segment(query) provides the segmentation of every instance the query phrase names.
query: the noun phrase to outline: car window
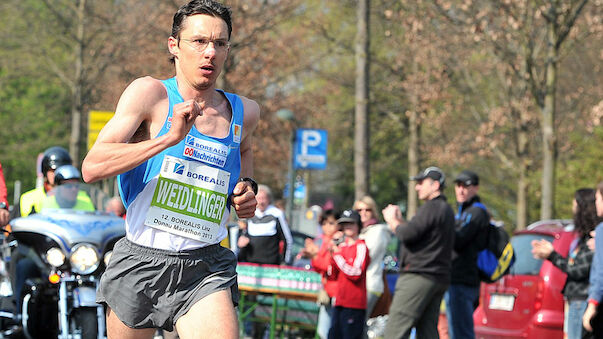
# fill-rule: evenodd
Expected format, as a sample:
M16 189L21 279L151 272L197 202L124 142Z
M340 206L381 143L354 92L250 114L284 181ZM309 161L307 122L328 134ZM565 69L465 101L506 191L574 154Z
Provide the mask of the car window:
M521 234L512 237L511 242L515 255L515 262L510 270L510 274L515 275L538 275L542 264L544 260L535 259L531 252L532 247L530 243L534 240L544 239L552 243L553 239L552 236L532 234Z

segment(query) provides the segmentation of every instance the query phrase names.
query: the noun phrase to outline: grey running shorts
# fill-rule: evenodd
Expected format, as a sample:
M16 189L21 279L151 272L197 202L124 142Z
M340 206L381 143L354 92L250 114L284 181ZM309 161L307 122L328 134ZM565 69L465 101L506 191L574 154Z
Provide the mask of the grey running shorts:
M141 246L123 238L116 243L109 264L100 281L96 301L108 305L123 323L132 328L161 328L171 332L177 320L189 311L196 302L213 293L230 288L234 307L238 305L239 296L236 272L236 256L232 251L217 244L202 248L188 251L174 252Z

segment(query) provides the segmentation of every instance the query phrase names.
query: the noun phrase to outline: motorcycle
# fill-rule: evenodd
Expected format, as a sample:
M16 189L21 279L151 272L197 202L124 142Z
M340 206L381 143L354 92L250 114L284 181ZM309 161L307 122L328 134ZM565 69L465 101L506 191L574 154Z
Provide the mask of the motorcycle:
M107 200L102 191L81 183L70 183L58 186L48 193L39 213L20 218L13 219L4 231L5 236L0 251L2 258L0 265L0 337L15 338L100 339L105 337L105 314L103 306L95 303L96 291L100 277L110 259L115 242L125 235L124 220L120 217L104 212L103 207ZM8 267L15 265L9 272L14 273L16 265L15 257L26 258L35 264L38 274L27 277L19 296L12 296L21 288L10 282Z

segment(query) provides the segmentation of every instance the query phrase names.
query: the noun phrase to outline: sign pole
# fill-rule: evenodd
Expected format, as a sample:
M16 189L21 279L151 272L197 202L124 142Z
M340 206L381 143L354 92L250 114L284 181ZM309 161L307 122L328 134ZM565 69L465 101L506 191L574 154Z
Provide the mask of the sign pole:
M291 150L290 153L289 176L289 186L287 203L286 207L287 221L291 229L294 229L293 224L294 195L296 174L295 167L295 156L296 136L296 132L297 131L293 130L291 136L291 142L290 146Z

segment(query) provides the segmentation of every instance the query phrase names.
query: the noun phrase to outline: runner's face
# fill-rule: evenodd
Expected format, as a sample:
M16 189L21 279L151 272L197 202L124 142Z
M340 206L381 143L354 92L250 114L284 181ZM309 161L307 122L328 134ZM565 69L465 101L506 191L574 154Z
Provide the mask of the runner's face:
M179 39L175 39L170 36L169 42L170 52L175 56L177 69L190 85L197 90L201 90L212 88L221 71L228 54L229 49L218 48L215 42L209 43L206 48L201 51L195 50L193 41L200 40L208 40L213 41L217 40L228 41L228 28L226 22L220 18L215 17L203 14L197 14L185 18L183 22L183 28L180 33Z

